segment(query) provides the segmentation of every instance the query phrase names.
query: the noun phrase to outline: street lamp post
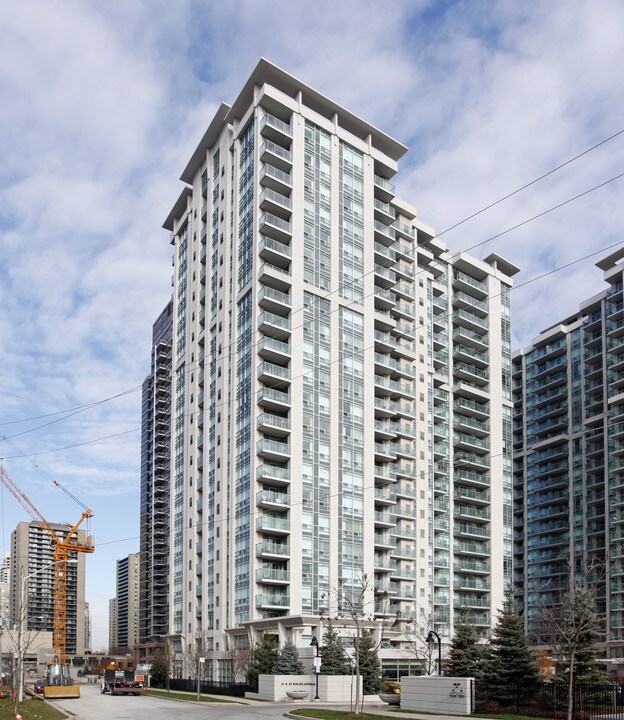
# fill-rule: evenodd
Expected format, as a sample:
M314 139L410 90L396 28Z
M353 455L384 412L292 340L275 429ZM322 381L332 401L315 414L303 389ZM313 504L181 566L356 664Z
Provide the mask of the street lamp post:
M440 637L437 633L433 631L429 631L426 640L427 644L437 642L438 646L438 675L442 675L441 654L441 641Z
M312 636L310 645L315 648L316 654L314 660L315 684L315 695L314 700L317 701L319 700L318 683L318 677L320 672L321 666L321 660L319 652L319 647L318 640L316 636Z

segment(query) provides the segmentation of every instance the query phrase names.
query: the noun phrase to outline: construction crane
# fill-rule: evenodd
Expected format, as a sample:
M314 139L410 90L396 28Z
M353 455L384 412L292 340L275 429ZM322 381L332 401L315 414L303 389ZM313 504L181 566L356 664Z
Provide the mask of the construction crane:
M68 523L68 528L66 536L62 539L30 500L26 494L18 487L1 465L0 468L0 480L8 489L34 520L42 526L50 537L54 547L54 565L55 569L54 594L53 641L55 662L62 666L67 666L66 638L67 632L67 562L69 557L81 553L93 553L94 549L89 536L86 543L82 544L72 539L83 522L92 517L93 513L57 482L53 483L84 508L80 520L72 526Z

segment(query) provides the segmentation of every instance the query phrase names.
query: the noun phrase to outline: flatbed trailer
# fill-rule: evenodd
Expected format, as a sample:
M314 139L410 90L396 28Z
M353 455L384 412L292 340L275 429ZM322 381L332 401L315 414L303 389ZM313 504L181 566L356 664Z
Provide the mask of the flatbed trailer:
M143 676L136 676L133 671L114 670L106 669L101 682L101 694L109 693L111 695L120 695L124 694L141 695L144 691L144 687Z

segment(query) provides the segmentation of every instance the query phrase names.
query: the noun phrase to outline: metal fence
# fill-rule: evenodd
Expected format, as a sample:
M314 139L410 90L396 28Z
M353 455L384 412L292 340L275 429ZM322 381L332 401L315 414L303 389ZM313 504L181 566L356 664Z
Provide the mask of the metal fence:
M568 687L563 683L545 683L534 685L511 686L507 685L493 685L476 682L475 687L474 704L476 713L503 713L558 719L567 717L568 701ZM624 692L622 687L616 684L606 685L575 685L573 695L573 720L624 720Z
M205 681L201 683L200 691L202 694L221 695L226 695L238 697L244 697L245 693L251 690L250 684L242 683L235 683L219 681ZM169 690L175 691L197 692L197 685L196 680L175 678L169 678ZM165 686L152 683L152 687L165 689Z

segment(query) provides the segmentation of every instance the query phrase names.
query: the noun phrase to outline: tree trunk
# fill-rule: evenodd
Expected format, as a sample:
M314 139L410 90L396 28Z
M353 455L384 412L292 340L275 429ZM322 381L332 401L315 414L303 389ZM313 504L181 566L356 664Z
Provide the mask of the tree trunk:
M568 680L568 697L567 716L567 720L573 720L574 712L574 651L570 655L569 677Z

